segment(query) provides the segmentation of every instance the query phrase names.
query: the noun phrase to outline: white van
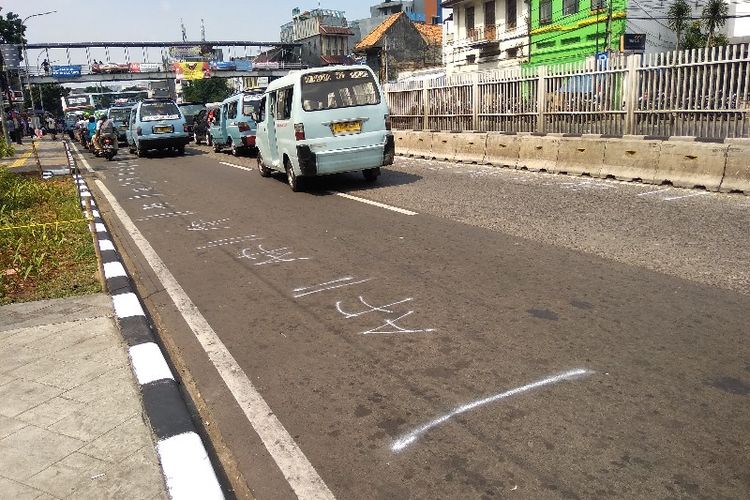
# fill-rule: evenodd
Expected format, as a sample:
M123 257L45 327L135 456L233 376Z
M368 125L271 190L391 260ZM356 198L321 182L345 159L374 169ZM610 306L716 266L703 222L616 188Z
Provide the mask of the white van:
M346 172L362 171L366 180L375 181L380 174L380 167L393 163L395 148L386 101L372 71L367 66L337 66L296 71L271 83L262 97L257 118L258 167L261 175L268 178L274 170L285 173L292 191L301 189L301 178Z

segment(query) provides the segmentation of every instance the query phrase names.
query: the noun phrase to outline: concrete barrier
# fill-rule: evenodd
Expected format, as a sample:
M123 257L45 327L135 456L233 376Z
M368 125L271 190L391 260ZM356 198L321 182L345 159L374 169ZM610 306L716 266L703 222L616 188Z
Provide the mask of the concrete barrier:
M484 163L494 165L506 167L515 168L518 162L520 147L520 137L514 134L512 135L494 132L489 132L487 135L485 156Z
M485 162L486 151L487 133L462 132L455 134L455 160L464 163L474 163L481 164Z
M430 154L432 135L430 131L409 130L411 131L405 131L406 135L403 142L404 145L402 154L408 156L428 158Z
M516 168L534 171L544 171L554 173L558 172L557 163L560 140L560 136L542 136L527 134L519 134L520 143L519 152L519 159Z
M728 145L723 144L692 142L678 138L673 138L662 143L654 182L658 184L670 182L675 186L688 188L703 187L712 191L718 191L723 177L726 164Z
M750 140L746 139L727 139L728 146L725 172L719 189L723 192L742 192L746 194L750 194Z
M437 131L432 133L432 138L430 152L430 157L439 160L451 161L455 160L456 152L456 136L459 134L452 132L441 132Z
M591 176L598 177L602 168L604 160L606 143L600 139L600 135L586 135L579 137L564 137L560 139L557 163L557 171L561 173L582 175L586 174Z
M626 136L621 139L606 139L603 164L599 176L604 178L609 177L625 181L639 180L646 183L654 183L655 176L658 165L661 148L661 141L647 140L634 136Z
M395 144L395 150L397 155L407 155L408 147L407 149L408 135L411 131L407 130L392 130Z

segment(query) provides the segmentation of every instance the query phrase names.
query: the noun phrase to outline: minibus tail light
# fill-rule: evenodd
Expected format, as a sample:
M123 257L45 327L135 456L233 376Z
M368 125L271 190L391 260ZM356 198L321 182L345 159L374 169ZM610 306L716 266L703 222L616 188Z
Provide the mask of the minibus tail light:
M385 126L386 130L391 130L391 126L392 126L391 122L391 118L389 114L385 114Z
M183 129L185 133L188 133L189 131L189 127L186 123L184 124L183 125Z
M245 132L250 130L250 127L248 123L246 122L238 122L238 130L241 132Z
M300 123L294 125L295 133L295 137L297 141L300 141L305 140L305 135L304 124Z
M136 131L138 136L142 135L142 129L139 125L139 127L137 127Z

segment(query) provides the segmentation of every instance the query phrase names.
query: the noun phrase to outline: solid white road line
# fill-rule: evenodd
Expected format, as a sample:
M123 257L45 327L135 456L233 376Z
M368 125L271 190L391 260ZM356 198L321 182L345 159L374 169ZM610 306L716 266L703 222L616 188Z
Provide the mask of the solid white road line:
M224 498L209 459L199 436L193 432L188 432L157 442L157 450L163 470L170 498L175 499L185 499L218 500Z
M158 345L152 342L141 344L129 348L129 355L138 381L140 385L144 385L159 380L169 379L174 380L173 375Z
M119 277L126 277L127 273L121 263L116 261L116 262L103 263L104 273L105 279L109 279Z
M255 169L235 164L227 162L218 162L223 165L228 166L242 170L247 171L253 172Z
M686 195L673 197L663 198L663 201L670 201L693 197L700 196L708 194L707 192L697 192L699 193L694 193Z
M147 261L200 343L222 378L293 490L300 499L334 499L333 495L307 458L261 396L244 371L154 250L112 194L101 181L97 180L97 186L108 201L112 209ZM164 468L166 473L168 467L165 463ZM201 494L194 498L204 498Z
M408 210L377 202L343 193L339 192L332 192L335 194L342 197L370 205L389 210L406 215L417 215L419 213Z
M118 318L122 319L135 316L146 316L140 304L137 296L133 293L126 293L124 294L112 296L113 304L115 309L115 313Z

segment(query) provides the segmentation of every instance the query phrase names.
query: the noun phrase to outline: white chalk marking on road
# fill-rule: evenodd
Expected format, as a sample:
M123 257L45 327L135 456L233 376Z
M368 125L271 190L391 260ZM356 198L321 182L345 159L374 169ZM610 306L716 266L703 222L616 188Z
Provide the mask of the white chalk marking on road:
M350 277L345 277L339 279L319 284L306 287L297 288L293 290L293 298L300 298L304 296L340 288L359 284L367 282L371 280L371 278L358 281L351 281L356 278Z
M102 240L98 240L98 243L100 251L115 250L115 248L111 240L100 239Z
M660 189L646 192L637 194L636 196L644 196L658 193L670 190L671 188L663 188L665 189Z
M246 171L250 171L251 172L255 170L255 169L231 163L225 162L219 162L217 163L235 168Z
M201 345L254 429L259 436L294 492L301 499L334 499L332 493L299 447L254 386L242 368L142 234L113 195L101 180L96 180L97 186L110 204L113 211L128 232ZM172 498L215 498L210 492L202 492L208 483L202 474L208 474L208 457L200 463L206 467L194 473L185 473L186 468L193 466L183 462L198 453L199 437L195 435L195 453L188 453L177 445L173 447L166 444L182 437L177 436L159 442L157 446ZM170 484L170 477L193 477L196 484L182 485ZM177 489L183 494L176 495Z
M670 201L688 198L705 195L709 193L705 192L697 192L699 193L694 193L686 195L673 197L663 198L663 201Z
M394 319L386 319L384 324L378 327L361 333L362 335L375 334L394 334L417 333L429 333L437 330L432 328L424 329L410 329L401 327L396 324L396 322L414 313L414 311L410 311ZM388 330L389 326L392 330Z
M173 375L158 345L152 342L136 345L129 348L129 354L136 377L140 385L144 385L155 381L167 379L175 380Z
M563 381L576 379L594 373L586 369L575 369L560 374L545 378L523 386L519 387L485 398L459 406L450 412L427 423L404 435L395 441L391 449L395 452L400 452L428 431L446 422L452 418L463 413L470 411L482 406L492 403L548 385L556 384Z
M136 200L161 196L163 196L159 193L156 193L152 194L147 194L132 196L126 199L131 200Z
M115 313L118 318L122 319L135 316L146 316L141 306L137 296L133 293L123 293L112 297Z
M347 319L355 318L375 311L384 312L389 314L393 314L393 311L386 308L414 300L411 298L407 298L403 300L381 306L373 306L366 302L362 296L359 296L359 299L362 304L369 308L369 309L355 313L350 313L343 310L341 308L342 301L336 302L336 309Z
M412 211L389 205L362 198L339 192L333 192L335 195L370 205L389 210L406 215L418 215L418 213Z
M224 497L200 437L195 432L187 432L157 442L157 450L163 470L170 498L175 499L186 499L190 498L210 500L223 500Z
M119 277L126 277L127 274L124 268L120 262L115 261L115 262L104 263L103 266L105 279L109 279Z
M170 218L182 216L187 215L194 215L194 212L190 211L178 211L174 212L171 212L159 214L152 215L136 219L136 221L140 222L144 221L148 221L156 219Z
M224 246L230 245L243 242L250 241L255 241L264 239L255 235L247 235L240 237L234 237L221 239L207 242L204 246L196 247L196 250L202 250Z

